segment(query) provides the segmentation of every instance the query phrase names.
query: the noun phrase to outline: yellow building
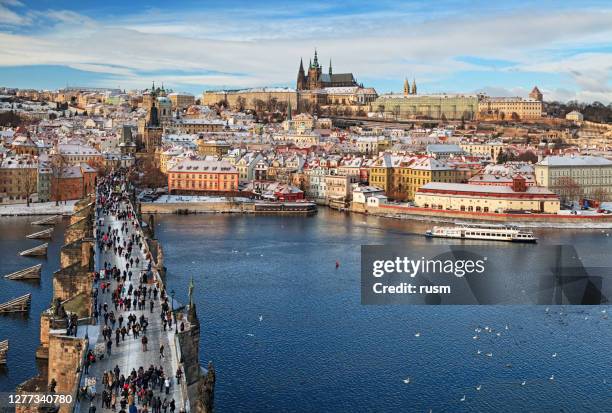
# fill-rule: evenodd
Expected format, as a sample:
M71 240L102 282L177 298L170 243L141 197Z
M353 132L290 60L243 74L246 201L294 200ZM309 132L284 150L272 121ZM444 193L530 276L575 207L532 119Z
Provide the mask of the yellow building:
M467 142L459 144L462 150L466 153L472 156L489 157L494 160L497 159L498 154L503 151L504 147L504 143L497 141L493 141L489 142Z
M526 187L523 182L512 186L487 186L467 184L455 184L432 182L423 186L415 195L415 206L423 208L474 212L493 213L520 212L527 211L531 212L555 214L559 212L560 206L559 197L552 192L540 187Z
M392 184L393 170L395 165L399 164L401 157L390 155L392 154L385 153L374 162L369 171L369 184L381 188L388 195L392 189Z
M535 165L535 176L537 184L546 188L557 194L566 201L574 201L583 197L590 198L600 201L608 201L612 192L612 161L603 157L587 156L549 156Z
M258 88L238 90L207 91L203 92L201 104L211 106L221 103L228 107L243 110L247 109L256 110L262 106L267 109L274 110L284 110L286 106L290 103L292 107L296 108L298 103L296 90L289 88L267 88Z
M172 129L179 133L186 134L193 134L205 132L219 132L223 131L226 125L226 122L216 119L210 119L212 120L198 118L190 119L182 118L175 121L172 127Z
M370 169L369 184L383 189L388 197L398 200L413 200L417 191L424 185L431 182L442 182L449 183L466 182L470 175L470 170L465 168L459 168L444 161L430 157L414 156L395 156L388 154L383 154Z
M532 99L525 99L518 97L483 97L479 100L478 107L478 114L480 118L484 118L493 117L502 120L507 120L538 119L542 117L543 109L543 101Z
M370 104L370 112L378 113L381 116L386 118L409 119L441 119L445 118L450 120L457 119L461 119L470 120L474 118L478 109L478 96L474 95L448 94L438 94L422 95L410 94L406 95L402 94L389 94L380 96Z
M26 202L28 197L37 192L38 176L38 163L34 158L27 156L12 156L4 159L0 164L0 203L11 203L15 201L20 202Z
M186 109L188 107L195 104L195 99L194 95L186 93L180 93L174 92L169 94L168 93L168 97L172 103L172 109L175 110L179 109L180 110Z
M201 137L197 139L196 145L197 143L198 154L201 156L205 156L209 155L214 156L222 156L228 153L231 148L230 144L224 141L218 141L212 140L206 141Z

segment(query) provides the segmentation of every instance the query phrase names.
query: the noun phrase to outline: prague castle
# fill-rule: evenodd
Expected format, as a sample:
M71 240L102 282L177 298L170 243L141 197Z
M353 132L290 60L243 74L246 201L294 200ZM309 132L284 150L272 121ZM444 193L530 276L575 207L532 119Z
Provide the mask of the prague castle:
M331 58L326 74L319 62L318 52L315 50L313 59L310 60L307 72L305 71L302 58L300 62L295 89L283 88L260 88L237 90L213 91L204 91L202 98L202 104L212 105L221 103L232 108L257 110L258 107L270 107L278 109L277 103L296 108L298 112L318 112L332 107L355 112L376 99L378 95L375 89L365 87L357 82L352 73L333 73Z
M314 59L310 61L307 75L305 73L302 59L300 59L300 65L298 71L297 83L296 88L298 91L303 90L315 90L330 87L346 87L359 86L356 81L352 73L346 73L334 74L332 70L332 63L330 58L330 60L328 73L323 73L323 69L318 60L317 50L314 51Z

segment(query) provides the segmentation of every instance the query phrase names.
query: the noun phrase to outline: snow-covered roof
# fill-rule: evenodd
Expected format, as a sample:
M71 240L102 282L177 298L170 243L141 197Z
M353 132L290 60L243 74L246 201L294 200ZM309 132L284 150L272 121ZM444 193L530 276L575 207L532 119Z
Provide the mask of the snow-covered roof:
M431 182L422 186L421 189L434 191L439 190L445 191L466 192L485 193L506 194L514 194L518 193L514 191L511 186L482 185L455 183ZM554 193L542 187L531 186L527 188L525 193L536 195L553 195Z
M549 156L540 162L536 165L565 167L578 166L608 166L612 165L612 161L608 159L603 157L589 156Z
M427 153L428 152L435 153L462 153L463 149L458 145L454 144L429 144L426 148Z

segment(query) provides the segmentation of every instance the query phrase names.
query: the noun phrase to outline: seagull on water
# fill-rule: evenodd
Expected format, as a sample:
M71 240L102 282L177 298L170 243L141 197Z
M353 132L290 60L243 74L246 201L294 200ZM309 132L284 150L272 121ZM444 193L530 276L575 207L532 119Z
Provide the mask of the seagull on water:
M410 384L410 379L408 376L407 378L403 379L403 383L408 384Z
M555 379L554 374L550 376L549 380L552 381Z
M526 384L526 380L524 380L521 382L521 386L525 386Z
M482 386L483 385L478 385L477 387L476 385L476 390L479 391L481 390Z
M476 334L474 337L473 335L473 339L476 340L479 338Z
M418 333L415 333L415 337L420 337L421 333L420 332L416 332Z
M463 397L459 400L462 402L466 400L466 396L464 394Z
M557 353L556 352L552 354L552 357L555 358L557 357Z
M482 353L480 349L477 350L477 355L480 355Z
M488 357L492 357L493 356L492 352L488 352L490 353L486 353L487 358Z
M509 327L506 323L505 328L505 330L509 330Z
M254 337L254 334L250 333L247 333L247 336Z
M259 315L259 321L262 322L263 320L263 316L261 315Z

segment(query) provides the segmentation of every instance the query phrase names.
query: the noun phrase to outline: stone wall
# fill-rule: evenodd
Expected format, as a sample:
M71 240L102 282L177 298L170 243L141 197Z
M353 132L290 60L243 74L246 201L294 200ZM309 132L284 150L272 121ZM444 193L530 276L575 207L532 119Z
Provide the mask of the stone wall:
M487 213L481 212L453 211L391 205L385 205L378 207L366 207L365 212L369 214L388 217L409 219L413 218L444 222L454 222L458 220L486 222L540 224L544 226L575 227L581 227L586 224L591 225L595 225L599 224L603 227L612 227L612 216L608 215L599 215L595 216L581 215L527 214ZM354 208L353 211L358 212Z
M49 358L48 385L55 381L56 385L54 392L64 394L74 394L80 379L80 372L88 344L86 339L61 335L51 335L49 343ZM60 408L60 412L66 412L71 411L71 406L63 405Z
M75 208L76 213L70 217L70 224L64 235L65 243L60 250L60 269L53 274L53 300L59 299L63 304L67 301L76 306L77 313L85 313L85 319L80 318L79 323L89 322L92 298L94 257L93 244L93 206L90 198L76 202ZM76 395L77 386L80 379L83 358L88 344L86 339L65 336L66 321L63 315L47 310L40 315L40 345L36 352L36 358L48 360L40 374L17 386L17 393L30 394L37 393L48 394L52 383L56 393ZM21 413L39 412L41 406L22 406L15 409ZM59 412L72 412L73 405L60 405Z
M40 345L36 352L36 358L43 359L48 359L49 355L49 334L51 327L51 316L47 313L42 313L40 320Z
M69 244L66 244L61 247L60 254L60 268L66 268L76 263L80 263L82 260L82 249L81 245L83 240L77 240Z
M89 219L85 218L81 218L80 220L68 226L65 232L64 238L65 244L69 244L75 241L82 239L91 235L92 225Z
M58 298L62 301L68 300L76 295L81 294L90 295L92 292L93 274L81 268L80 262L61 270L54 273L53 280L53 298L54 300ZM75 269L75 271L70 270Z
M172 203L141 203L141 213L152 213L169 214L178 213L179 210L183 211L186 210L192 213L240 213L244 212L243 204L233 202L226 201L222 202L194 202Z

